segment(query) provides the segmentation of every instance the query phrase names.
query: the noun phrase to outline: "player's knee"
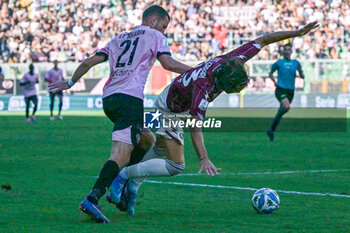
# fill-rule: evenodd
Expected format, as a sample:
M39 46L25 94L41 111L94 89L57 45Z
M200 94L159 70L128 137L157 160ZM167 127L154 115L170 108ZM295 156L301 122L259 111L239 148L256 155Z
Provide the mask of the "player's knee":
M290 109L290 103L289 105L288 101L284 101L286 102L282 102L282 106L285 112L288 112Z
M160 135L156 134L156 139L155 146L159 147L160 148L165 148L166 146L165 141L165 137L164 137Z
M167 159L166 162L166 167L170 175L173 176L177 175L183 172L184 168L185 168L185 164L183 163L177 163Z
M147 149L146 150L153 147L156 141L156 138L152 132L153 131L147 130L149 129L144 129L141 134L140 142L139 146L143 149Z
M129 144L120 142L118 141L113 141L112 149L111 151L111 155L109 159L114 161L118 164L119 168L122 168L129 162L130 158L130 154L133 148L133 146Z
M290 105L288 104L287 103L284 107L284 108L287 113L290 109Z

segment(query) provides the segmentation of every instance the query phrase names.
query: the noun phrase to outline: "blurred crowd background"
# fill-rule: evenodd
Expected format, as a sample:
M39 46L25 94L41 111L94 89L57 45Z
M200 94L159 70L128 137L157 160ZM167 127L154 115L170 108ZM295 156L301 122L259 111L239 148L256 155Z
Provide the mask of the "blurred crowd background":
M117 33L128 31L140 24L143 10L151 4L159 4L169 12L171 20L166 32L173 55L178 59L184 61L192 61L205 60L213 56L221 54L265 33L283 30L295 30L309 21L318 20L322 25L320 29L302 38L296 38L292 41L294 51L293 56L299 59L350 59L350 0L290 0L284 1L254 0L209 0L140 1L128 0L124 1L106 0L2 0L0 8L0 63L12 63L41 62L57 60L64 62L71 61L80 61L106 45ZM276 59L279 55L278 51L281 44L276 44L265 48L256 59Z

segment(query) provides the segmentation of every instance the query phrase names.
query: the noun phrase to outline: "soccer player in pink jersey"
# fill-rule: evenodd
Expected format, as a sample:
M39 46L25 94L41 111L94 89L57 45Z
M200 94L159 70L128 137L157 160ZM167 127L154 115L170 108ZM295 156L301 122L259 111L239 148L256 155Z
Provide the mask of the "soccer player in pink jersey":
M147 77L156 59L158 59L163 67L168 70L178 73L182 73L191 68L188 66L174 60L171 56L167 40L163 34L169 23L170 17L166 11L160 6L154 5L148 8L143 12L142 19L142 25L135 27L129 32L121 33L108 43L106 47L98 51L92 56L86 59L82 62L74 73L72 78L68 82L64 81L50 84L49 87L50 91L55 93L72 87L91 67L108 60L110 65L110 76L103 89L103 108L106 115L114 124L112 136L112 150L110 158L105 164L100 173L99 177L88 196L83 201L80 206L81 210L90 215L99 222L106 223L109 221L100 210L98 206L98 202L101 197L109 188L113 180L130 159L130 155L134 148L143 149L147 147L141 143L139 146L140 139L146 142L154 137L150 130L146 130L142 131L143 123L143 108L144 88Z
M36 89L35 84L39 82L38 79L38 74L34 73L34 65L30 63L29 68L29 72L25 74L21 80L20 81L20 85L24 87L23 92L24 98L25 96L26 112L26 123L30 123L31 122L35 123L36 122L35 113L37 110L38 102L37 93ZM29 117L29 111L30 103L31 101L34 105L33 111L31 117Z
M213 58L196 66L177 77L173 81L159 96L155 104L157 109L163 118L169 119L174 122L179 122L179 119L172 117L176 114L190 114L195 121L203 121L208 105L218 96L223 92L230 93L237 93L247 86L249 79L243 64L256 55L266 45L286 39L304 35L318 27L318 22L313 22L296 31L284 31L267 34L261 37L249 42L234 50L224 55ZM112 183L110 196L114 196L114 201L120 202L124 201L127 206L127 212L130 216L135 214L134 207L138 188L146 177L174 176L182 172L185 166L184 151L184 142L183 129L178 125L172 124L172 127L162 125L162 120L159 129L156 131L157 139L155 146L148 151L143 159L140 163L124 168ZM212 176L217 175L220 169L215 167L210 160L204 144L204 140L201 128L193 127L189 129L193 144L198 156L200 166L199 173L206 170L206 174ZM124 185L127 181L126 189L124 189Z
M64 80L63 73L62 69L58 68L58 61L56 60L52 63L54 63L54 67L46 73L45 77L45 81L49 82L49 84L57 82L62 81ZM59 99L59 105L58 118L61 120L63 120L61 113L63 102L63 92L61 91L54 93L50 91L49 90L50 100L50 120L54 120L53 111L54 107L55 97L57 95Z

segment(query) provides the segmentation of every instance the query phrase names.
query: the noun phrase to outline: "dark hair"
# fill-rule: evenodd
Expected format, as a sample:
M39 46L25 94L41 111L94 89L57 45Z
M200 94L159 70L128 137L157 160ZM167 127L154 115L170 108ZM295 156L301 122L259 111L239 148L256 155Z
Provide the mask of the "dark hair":
M29 65L29 69L30 73L33 73L34 71L34 65L32 63Z
M236 62L238 61L234 59L226 62L222 64L222 67L218 72L216 76L216 86L220 89L224 90L227 93L231 93L237 88L242 85L247 85L249 80L247 72L245 70L244 66L238 62Z
M156 14L157 16L162 18L167 17L170 22L170 17L166 10L164 9L160 6L156 5L153 5L149 7L143 12L142 19L143 20L144 20L150 16L154 15Z
M283 48L290 46L288 47L292 48L292 44L290 43L286 43L288 44L283 45Z

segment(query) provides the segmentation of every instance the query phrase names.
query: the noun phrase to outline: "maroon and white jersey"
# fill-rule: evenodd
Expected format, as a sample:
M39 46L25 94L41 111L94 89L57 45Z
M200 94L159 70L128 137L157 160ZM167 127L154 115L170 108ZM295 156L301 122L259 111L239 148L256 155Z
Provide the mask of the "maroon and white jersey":
M38 76L36 73L30 74L29 72L27 73L26 73L20 81L21 84L24 84L23 95L26 97L34 96L37 94L35 84L38 83Z
M189 115L196 116L203 120L205 116L205 113L209 103L213 101L222 91L216 88L214 82L210 80L210 76L224 63L230 58L236 57L246 62L260 52L261 46L253 41L251 41L224 55L213 58L196 66L177 77L173 81L170 85L166 101L168 109L174 113L181 113L189 111Z

